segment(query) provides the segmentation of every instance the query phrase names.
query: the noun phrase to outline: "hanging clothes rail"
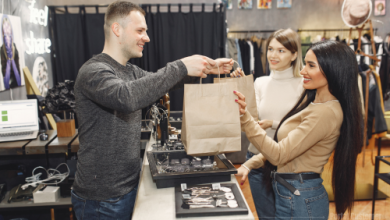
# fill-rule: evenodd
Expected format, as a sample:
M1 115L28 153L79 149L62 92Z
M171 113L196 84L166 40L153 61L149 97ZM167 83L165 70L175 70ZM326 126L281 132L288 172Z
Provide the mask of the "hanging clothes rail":
M212 6L218 3L186 3L184 4L179 3L175 4L140 4L140 6L180 6L178 5L185 6L189 6L191 5L196 6L200 6L204 5L208 6ZM79 8L81 6L79 5L65 5L61 6L51 6L49 7L56 8L75 7ZM108 4L100 4L98 5L81 5L84 7L108 7Z
M298 29L297 33L304 32L339 32L343 31L348 32L350 31L349 27L348 29ZM377 29L378 28L374 28L374 33L376 33ZM368 31L371 29L368 28L363 30ZM357 29L352 29L352 31L357 31Z
M237 31L230 31L227 33L265 33L274 32L277 30L241 30Z

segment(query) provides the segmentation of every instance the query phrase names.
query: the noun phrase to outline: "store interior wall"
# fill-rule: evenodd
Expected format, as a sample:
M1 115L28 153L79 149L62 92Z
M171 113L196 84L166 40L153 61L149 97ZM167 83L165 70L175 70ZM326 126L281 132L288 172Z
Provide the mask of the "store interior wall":
M232 0L233 4L233 9L227 11L227 18L229 30L276 30L282 28L291 28L295 30L300 29L333 29L348 28L343 22L341 18L341 10L344 0L292 0L292 9L277 9L277 0L272 0L272 9L257 9L257 0L252 0L253 5L252 9L237 9L238 0ZM390 25L387 24L390 22L390 4L386 4L386 10L387 12L385 16L374 16L372 11L371 19L384 22L383 24L375 21L373 21L374 28L378 28L377 35L383 37L390 32ZM218 0L134 0L131 1L138 4L144 4L187 3L211 3L218 2ZM102 4L108 4L113 1L101 0L76 0L50 0L50 5L59 5Z
M256 9L257 0L253 0L253 8L244 10L237 8L237 0L233 0L233 9L227 11L228 30L276 30L282 28L291 28L295 30L299 29L331 29L348 28L343 22L341 18L341 8L344 0L292 0L292 9L278 9L276 6L276 0L272 0L272 9ZM371 15L374 28L378 28L377 35L383 37L390 32L390 25L388 25L390 18L390 4L386 4L386 8L387 12L385 16L377 16ZM49 5L79 5L83 4L87 5L104 4L108 4L112 2L107 0L44 0ZM139 4L146 4L189 3L217 3L219 0L132 0L132 2ZM20 99L26 98L26 90L24 86L15 89L0 92L0 100ZM11 3L12 0L0 0L0 11L6 14L12 14ZM374 21L376 20L384 22L384 24Z
M237 8L237 0L233 0L233 9L227 11L227 18L229 31L238 30L276 30L282 28L292 28L293 30L304 29L340 29L349 28L343 22L341 16L341 10L344 0L292 0L292 7L289 9L277 9L277 0L272 0L272 9L257 9L257 0L253 0L253 8L244 10ZM383 38L388 33L390 33L390 9L389 0L386 6L386 16L374 16L374 1L372 1L373 5L373 9L371 17L373 21L373 27L378 28L377 35ZM382 24L374 20L378 20L384 23ZM367 24L364 28L368 28Z

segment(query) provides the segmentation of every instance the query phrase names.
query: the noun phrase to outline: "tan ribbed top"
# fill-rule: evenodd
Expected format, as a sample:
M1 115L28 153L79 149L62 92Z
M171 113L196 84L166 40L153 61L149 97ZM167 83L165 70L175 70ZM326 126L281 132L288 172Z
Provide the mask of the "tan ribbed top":
M278 143L271 138L267 136L266 132L253 119L247 111L241 119L242 131L245 132L250 142L259 150L260 154L253 157L244 164L250 169L258 168L263 166L266 159L276 166L278 172L287 173L294 173L309 172L322 173L323 169L336 145L340 133L340 129L343 119L342 109L338 101L331 101L321 104L316 104L312 103L300 112L287 119L281 126L278 132Z

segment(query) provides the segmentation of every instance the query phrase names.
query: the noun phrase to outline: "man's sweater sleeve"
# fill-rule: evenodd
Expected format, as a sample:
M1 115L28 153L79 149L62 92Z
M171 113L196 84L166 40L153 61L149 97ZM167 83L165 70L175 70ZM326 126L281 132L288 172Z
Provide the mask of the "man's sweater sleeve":
M160 69L155 73L150 73L137 67L132 69L137 79L133 81L125 81L117 76L107 65L94 63L93 71L84 70L86 74L84 74L79 80L83 81L83 86L82 90L84 95L95 102L107 108L123 112L132 112L147 106L162 96L178 83L184 79L187 74L187 69L182 61L179 60L171 63L168 63L166 67Z

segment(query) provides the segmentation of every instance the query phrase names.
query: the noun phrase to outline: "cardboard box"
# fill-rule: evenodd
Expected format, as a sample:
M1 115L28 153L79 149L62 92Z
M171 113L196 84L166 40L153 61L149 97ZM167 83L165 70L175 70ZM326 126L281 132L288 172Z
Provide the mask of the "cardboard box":
M46 186L42 184L38 186L33 192L34 203L40 203L55 202L58 200L60 192L60 187L54 186L48 186L44 187ZM43 190L41 189L44 188Z

